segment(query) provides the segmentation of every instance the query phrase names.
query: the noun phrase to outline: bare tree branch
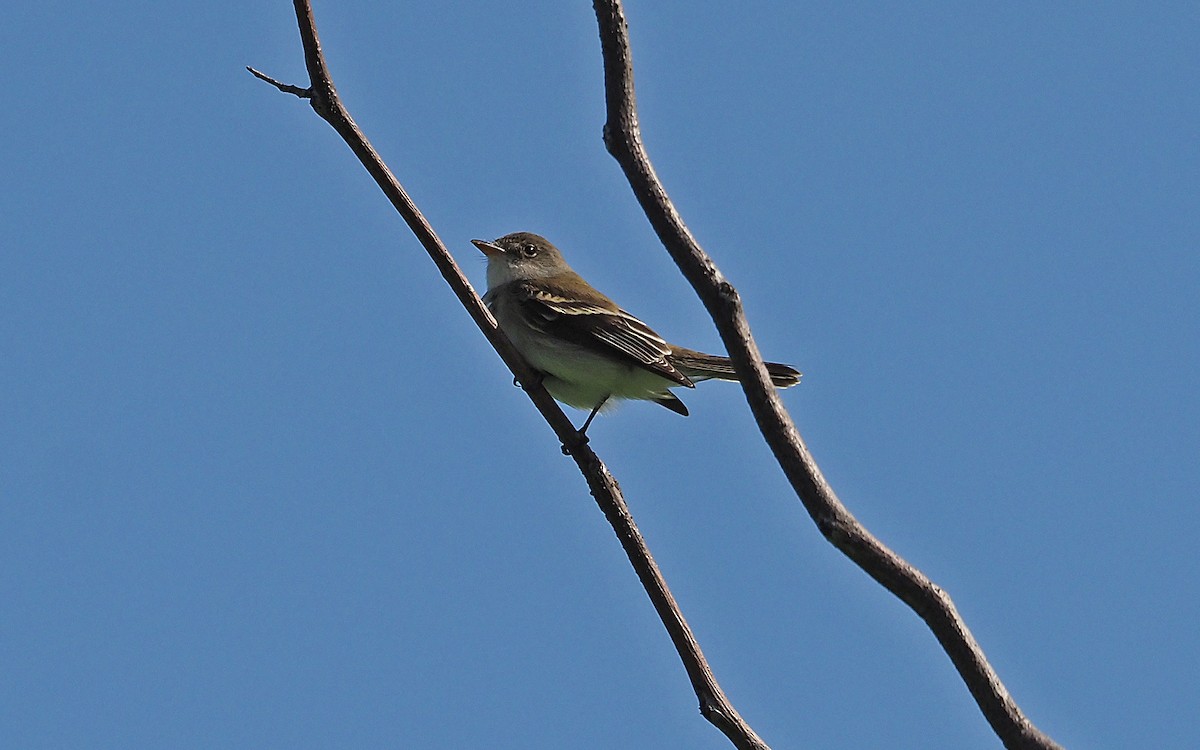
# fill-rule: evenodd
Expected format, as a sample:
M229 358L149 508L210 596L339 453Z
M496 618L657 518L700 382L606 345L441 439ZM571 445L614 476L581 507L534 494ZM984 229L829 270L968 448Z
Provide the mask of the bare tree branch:
M764 437L809 515L825 538L911 608L925 621L955 666L990 725L1007 748L1057 748L1061 747L1032 724L1009 694L955 608L948 594L871 534L840 501L819 470L772 385L746 319L738 293L690 233L656 175L641 137L637 114L628 26L621 0L594 0L602 47L607 109L604 140L609 153L617 160L658 237L709 312L738 373L751 410Z
M308 88L284 84L250 67L248 72L282 91L310 101L313 110L337 131L366 168L426 250L461 303L522 386L533 403L561 441L563 452L573 457L586 480L591 493L611 525L674 644L698 698L702 714L731 740L739 750L770 750L731 705L721 689L692 632L684 618L627 507L617 482L545 389L536 374L511 345L442 242L390 170L385 165L341 103L322 52L310 3L306 0L293 0L310 80Z

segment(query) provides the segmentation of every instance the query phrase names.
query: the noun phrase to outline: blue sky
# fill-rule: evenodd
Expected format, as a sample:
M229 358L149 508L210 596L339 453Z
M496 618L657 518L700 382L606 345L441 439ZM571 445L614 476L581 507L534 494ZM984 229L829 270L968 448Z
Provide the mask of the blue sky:
M729 747L698 714L683 669L581 478L351 153L305 105L250 78L244 65L302 84L302 54L288 3L45 3L11 8L0 31L6 90L0 158L0 746L16 748ZM660 174L693 231L741 291L763 352L807 373L784 399L835 489L872 530L948 590L1010 689L1034 722L1070 748L1197 747L1197 679L1200 299L1200 58L1196 4L737 3L633 2L630 17L644 134ZM729 697L772 747L999 747L944 656L915 616L820 539L758 437L736 385L709 384L685 395L692 417L631 403L591 429ZM659 246L600 139L603 111L599 47L589 2L317 4L327 57L351 112L480 287L484 264L467 240L529 229L550 237L583 275L675 342L718 350L712 325Z

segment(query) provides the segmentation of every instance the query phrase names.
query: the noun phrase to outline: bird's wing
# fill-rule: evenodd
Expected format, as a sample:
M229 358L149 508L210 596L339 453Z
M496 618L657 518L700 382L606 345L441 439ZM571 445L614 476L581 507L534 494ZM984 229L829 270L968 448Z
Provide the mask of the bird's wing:
M583 298L577 293L566 293L544 283L533 284L524 282L517 289L522 308L529 323L545 332L584 347L603 350L609 355L625 356L633 363L684 386L693 387L692 381L672 365L669 359L672 350L669 344L642 321L618 307L608 298L596 293L595 298Z

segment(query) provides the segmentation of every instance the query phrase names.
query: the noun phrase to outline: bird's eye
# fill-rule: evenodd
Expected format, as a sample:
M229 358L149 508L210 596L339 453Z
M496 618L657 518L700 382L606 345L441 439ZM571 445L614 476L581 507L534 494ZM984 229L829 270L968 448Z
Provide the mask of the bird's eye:
M529 258L534 258L537 254L537 248L532 244L526 244L521 246L520 251L523 256Z

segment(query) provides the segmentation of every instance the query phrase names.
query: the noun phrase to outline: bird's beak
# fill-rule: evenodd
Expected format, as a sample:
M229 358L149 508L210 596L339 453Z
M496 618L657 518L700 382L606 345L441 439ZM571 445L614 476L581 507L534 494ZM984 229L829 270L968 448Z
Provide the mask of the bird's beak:
M471 241L482 253L490 258L503 256L504 249L492 242L476 239Z

